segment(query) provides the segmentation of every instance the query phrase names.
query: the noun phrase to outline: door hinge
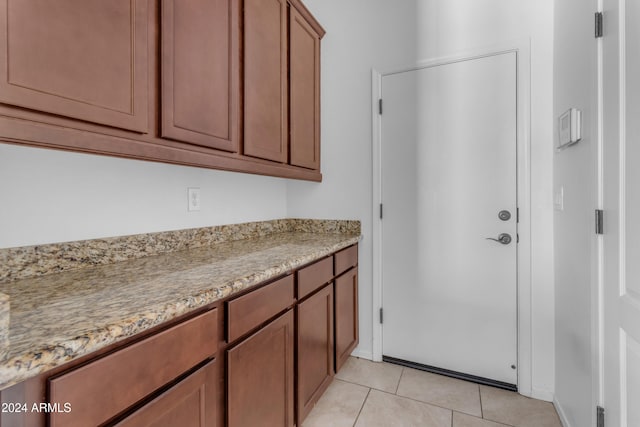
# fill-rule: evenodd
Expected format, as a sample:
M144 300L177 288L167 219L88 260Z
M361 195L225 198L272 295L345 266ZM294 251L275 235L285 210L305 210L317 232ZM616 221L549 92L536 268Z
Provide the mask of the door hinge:
M605 420L604 413L605 411L603 407L597 406L597 427L605 427Z
M599 209L595 209L595 230L596 234L601 235L603 234L603 210Z
M379 216L381 220L383 217L383 204L380 204L379 207Z
M595 38L599 38L603 37L603 13L601 12L596 12L595 15Z
M382 306L379 310L379 320L380 324L383 324L383 310Z
M378 107L379 115L382 115L383 109L383 100L381 99L379 99L378 103Z

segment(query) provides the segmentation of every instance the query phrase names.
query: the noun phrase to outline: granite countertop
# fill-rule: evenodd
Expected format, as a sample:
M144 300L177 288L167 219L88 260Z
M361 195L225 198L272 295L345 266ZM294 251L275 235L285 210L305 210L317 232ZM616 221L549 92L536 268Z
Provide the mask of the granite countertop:
M358 242L360 237L359 232L338 233L287 231L221 242L208 246L183 250L57 273L0 283L0 390L72 360L95 351L255 285L284 274L312 261Z

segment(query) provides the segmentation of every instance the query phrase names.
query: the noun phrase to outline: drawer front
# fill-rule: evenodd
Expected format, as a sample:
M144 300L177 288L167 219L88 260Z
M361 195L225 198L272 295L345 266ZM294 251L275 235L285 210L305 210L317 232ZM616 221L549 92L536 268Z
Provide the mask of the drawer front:
M232 342L243 335L271 318L295 303L293 275L289 275L268 285L232 300L227 303L227 312L228 316L227 327L227 332L228 342Z
M328 257L309 266L302 269L297 272L297 297L300 299L311 293L333 279L333 257Z
M174 386L117 424L116 427L167 427L172 426L215 427L217 422L217 362L214 360L190 375Z
M350 247L340 251L335 254L335 276L339 275L350 268L358 264L358 246L357 244Z
M214 354L217 350L218 312L214 309L130 346L55 378L49 380L50 402L55 403L71 403L71 411L67 413L50 413L50 427L65 427L99 425L103 423Z

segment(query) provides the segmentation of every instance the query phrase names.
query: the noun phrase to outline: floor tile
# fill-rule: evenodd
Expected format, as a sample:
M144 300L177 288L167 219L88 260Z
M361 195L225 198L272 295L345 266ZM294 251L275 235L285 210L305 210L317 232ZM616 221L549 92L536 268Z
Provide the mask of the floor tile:
M457 412L453 412L453 427L511 427L507 425L475 417Z
M369 391L369 388L335 379L325 392L303 423L303 427L352 427L361 409Z
M382 362L373 362L368 360L350 357L335 378L373 388L395 394L402 371L400 366Z
M551 403L525 397L516 393L503 390L492 387L480 386L483 412L484 418L518 427L562 427L561 423L553 405Z
M409 368L405 368L402 374L397 392L397 395L406 397L440 406L482 418L479 389L477 384L444 376Z
M451 411L424 403L375 390L371 390L355 425L357 427L414 427L418 426L423 427L451 427L452 414Z

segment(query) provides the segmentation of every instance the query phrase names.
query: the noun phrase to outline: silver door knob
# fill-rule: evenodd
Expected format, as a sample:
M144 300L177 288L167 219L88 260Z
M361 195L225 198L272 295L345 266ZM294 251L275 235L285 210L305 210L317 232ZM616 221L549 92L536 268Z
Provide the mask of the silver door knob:
M492 240L500 243L504 245L508 245L512 241L512 237L507 233L501 233L496 240L496 238L486 238L486 240Z

